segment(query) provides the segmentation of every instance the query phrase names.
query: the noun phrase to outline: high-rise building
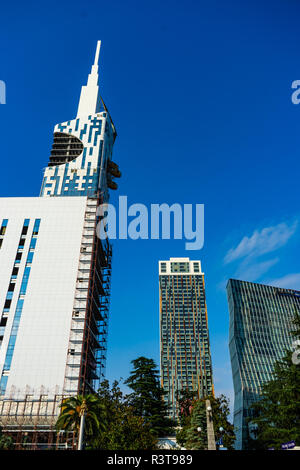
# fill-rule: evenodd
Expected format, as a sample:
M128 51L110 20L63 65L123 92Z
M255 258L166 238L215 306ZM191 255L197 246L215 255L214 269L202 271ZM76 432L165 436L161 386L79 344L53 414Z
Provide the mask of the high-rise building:
M40 197L0 198L0 411L0 424L6 428L17 426L18 416L27 416L27 427L39 421L41 413L44 428L49 430L56 418L61 397L94 392L104 375L105 370L112 250L108 239L101 240L96 233L96 228L101 221L96 207L109 200L109 189L117 189L117 184L112 180L120 175L118 167L112 160L112 152L116 131L110 115L100 95L98 80L99 41L97 45L95 60L86 85L82 89L76 118L57 125L54 129L54 139L48 165L44 172Z
M254 437L251 421L251 405L258 400L261 394L261 387L263 383L271 379L272 375L274 362L282 358L286 349L291 348L292 342L291 329L293 328L292 321L296 309L300 309L300 292L261 284L230 279L227 285L227 293L230 317L229 344L235 397L234 402L234 422L236 437L236 449L240 450L249 448L249 438Z
M167 261L159 261L160 324L160 356L161 384L166 394L165 399L169 405L170 416L178 419L178 407L177 398L182 390L196 391L199 398L213 394L213 383L206 300L205 293L204 274L201 270L201 262L187 258L171 258Z

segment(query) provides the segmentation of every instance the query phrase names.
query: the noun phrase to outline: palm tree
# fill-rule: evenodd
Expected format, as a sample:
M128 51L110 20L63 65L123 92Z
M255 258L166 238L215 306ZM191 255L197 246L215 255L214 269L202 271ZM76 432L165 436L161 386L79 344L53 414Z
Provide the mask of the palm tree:
M56 423L56 430L74 431L77 438L79 436L80 426L83 421L82 417L84 417L84 427L85 435L92 437L105 429L105 424L106 420L105 415L105 408L97 395L90 394L88 395L81 395L69 397L63 400L60 406L61 410L60 414Z
M14 442L11 436L6 435L1 433L1 429L0 432L0 450L10 450L14 448Z

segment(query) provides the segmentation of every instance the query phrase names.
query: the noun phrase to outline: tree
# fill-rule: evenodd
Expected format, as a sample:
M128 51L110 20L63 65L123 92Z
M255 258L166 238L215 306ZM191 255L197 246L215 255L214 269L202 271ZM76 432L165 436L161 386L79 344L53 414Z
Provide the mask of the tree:
M92 440L91 445L92 449L111 450L151 450L155 448L157 440L150 431L150 425L144 421L142 417L135 416L133 408L130 405L126 396L124 396L117 381L113 383L110 390L109 383L106 379L101 384L98 394L100 401L105 407L107 414L107 428L105 432L101 432Z
M179 419L181 426L184 426L186 423L191 414L194 402L196 399L197 395L197 391L185 390L179 390L181 391L177 391L176 398L178 403L179 413Z
M229 405L229 399L223 395L218 396L220 397L209 396L199 400L194 399L193 401L187 399L188 395L184 392L181 399L188 405L185 407L180 407L181 413L181 429L176 434L176 439L179 445L188 449L204 449L207 444L207 433L206 410L205 400L209 398L212 409L212 416L216 443L222 436L224 447L232 451L235 439L234 428L232 424L227 420L230 412ZM201 427L201 433L197 433L197 427ZM185 411L189 409L189 414Z
M157 437L162 437L172 434L176 422L167 417L168 411L168 407L163 398L165 394L159 383L159 374L154 361L144 357L140 357L132 361L133 367L130 376L125 382L133 391L129 396L129 402L133 408L135 415L143 418L150 425L152 434Z
M187 431L190 426L192 410L194 405L196 401L197 391L183 390L179 390L181 391L177 391L176 397L178 405L179 412L179 416L180 428L176 432L176 441L181 447L185 447L185 444L187 440Z
M74 431L77 438L79 433L82 409L85 408L85 436L87 440L95 435L101 430L105 430L106 420L104 405L100 401L98 396L90 394L83 396L81 395L69 397L63 400L60 406L61 410L60 414L56 423L57 430Z
M293 362L292 357L293 352L287 350L283 358L275 362L273 370L273 375L271 380L263 384L261 399L252 406L254 417L251 421L257 425L257 440L251 443L254 448L262 448L266 449L270 447L277 449L281 449L281 444L295 439L296 445L300 445L300 365ZM300 316L298 312L295 312L294 324L296 329L292 331L292 335L296 338L300 338Z
M2 432L1 427L0 429L0 450L10 450L14 449L14 442L12 437Z
M196 401L192 411L190 422L188 427L186 431L186 439L184 447L191 450L202 450L207 449L207 421L206 412L205 401L201 400Z
M215 438L216 442L222 437L224 447L230 450L234 449L235 436L233 424L229 422L228 417L230 413L229 403L229 399L225 395L221 394L219 397L209 396L210 403L212 408L212 417L213 421ZM220 428L224 430L220 432Z

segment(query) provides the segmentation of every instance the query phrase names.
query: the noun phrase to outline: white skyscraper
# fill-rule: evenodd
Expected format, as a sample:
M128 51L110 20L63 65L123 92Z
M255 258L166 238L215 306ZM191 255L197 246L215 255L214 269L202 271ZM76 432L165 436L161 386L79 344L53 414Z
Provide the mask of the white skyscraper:
M99 41L97 45L95 60L86 86L82 87L77 117L73 120L56 125L54 129L54 140L48 165L45 170L40 197L0 198L0 413L0 426L4 426L5 430L23 432L19 417L26 417L26 427L35 432L43 416L43 425L50 442L53 437L51 432L58 412L59 401L57 397L95 392L103 376L105 367L111 261L111 247L108 240L100 240L96 234L96 226L99 221L96 212L98 205L109 200L109 190L118 187L112 178L121 176L118 167L111 159L116 130L99 92L98 77ZM38 442L37 433L32 432L32 442Z

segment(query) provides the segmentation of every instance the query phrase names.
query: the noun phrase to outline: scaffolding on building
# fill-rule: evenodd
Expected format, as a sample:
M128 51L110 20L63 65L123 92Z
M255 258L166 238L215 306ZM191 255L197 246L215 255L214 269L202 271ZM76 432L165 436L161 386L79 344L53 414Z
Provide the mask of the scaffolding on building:
M52 390L45 390L43 386L39 391L28 389L22 391L13 389L8 396L0 399L0 426L3 432L13 438L15 449L20 450L54 449L59 450L75 449L77 445L77 439L76 432L56 431L56 424L60 411L62 400L78 394L83 395L97 392L105 374L110 294L111 270L112 249L108 239L101 240L96 234L96 226L100 219L97 215L97 208L99 204L99 198L88 197L87 202L81 247L70 333L64 385L61 389L57 386Z
M90 257L90 267L86 301L85 319L83 333L81 352L80 374L78 384L78 394L94 393L98 391L101 380L104 378L106 362L108 323L110 296L111 269L112 249L108 239L101 240L97 235L97 225L100 221L100 217L95 214L91 215L94 217L94 223ZM98 195L97 202L99 206L101 201Z
M0 399L0 425L1 429L4 434L12 437L15 450L24 450L53 449L57 450L61 449L68 450L76 448L76 434L72 431L63 431L57 432L55 425L60 412L60 406L63 399L67 398L67 396L61 395L47 396L49 395L40 395L35 397L31 395L25 395L24 399L14 397Z

